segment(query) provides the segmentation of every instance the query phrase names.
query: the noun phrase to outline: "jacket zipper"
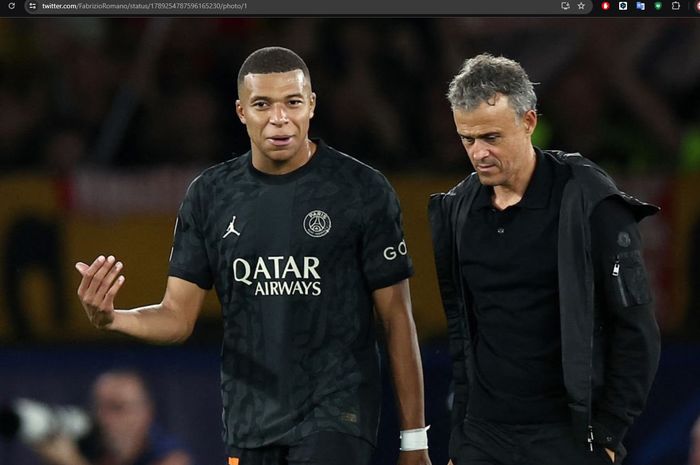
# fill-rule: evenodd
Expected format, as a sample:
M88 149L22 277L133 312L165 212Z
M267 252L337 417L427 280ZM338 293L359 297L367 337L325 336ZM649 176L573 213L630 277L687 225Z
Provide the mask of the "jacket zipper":
M620 296L623 307L628 307L628 301L622 282L620 275L620 262L619 255L616 255L615 261L612 272L612 276L615 278L615 282L618 292Z

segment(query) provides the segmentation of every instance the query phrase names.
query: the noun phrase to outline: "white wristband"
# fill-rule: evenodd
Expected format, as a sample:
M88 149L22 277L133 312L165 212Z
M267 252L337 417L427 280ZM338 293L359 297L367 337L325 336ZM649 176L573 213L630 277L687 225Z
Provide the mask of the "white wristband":
M421 428L400 431L400 451L411 451L428 449L428 442L427 431L430 427L430 424L428 426Z

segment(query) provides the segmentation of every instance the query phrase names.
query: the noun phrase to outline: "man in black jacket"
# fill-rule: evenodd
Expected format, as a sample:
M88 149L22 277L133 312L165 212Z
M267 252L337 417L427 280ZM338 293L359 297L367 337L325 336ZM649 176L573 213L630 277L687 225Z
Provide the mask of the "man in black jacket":
M432 196L429 208L438 277L448 324L455 390L450 455L453 465L490 464L519 465L620 463L625 454L621 441L628 427L643 408L658 363L659 337L642 257L638 221L659 210L620 191L610 177L590 161L577 154L539 150L530 141L537 122L536 97L527 74L516 61L484 54L467 60L450 85L448 96L458 133L475 172L447 193Z

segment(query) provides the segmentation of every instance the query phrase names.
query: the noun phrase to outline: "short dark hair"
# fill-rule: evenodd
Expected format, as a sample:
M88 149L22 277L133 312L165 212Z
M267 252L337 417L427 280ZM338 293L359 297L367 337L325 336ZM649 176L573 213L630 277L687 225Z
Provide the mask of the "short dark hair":
M533 86L526 72L518 62L501 56L497 57L485 53L466 60L460 71L454 78L450 84L447 96L453 109L471 111L478 107L482 102L490 102L498 94L502 94L508 97L510 105L518 117L522 117L528 110L536 110L537 99Z
M242 65L238 73L237 84L239 88L242 84L246 75L251 74L259 74L280 73L297 70L297 69L302 71L307 81L310 83L310 74L307 66L301 57L291 50L286 48L273 46L262 48L255 51L248 56Z

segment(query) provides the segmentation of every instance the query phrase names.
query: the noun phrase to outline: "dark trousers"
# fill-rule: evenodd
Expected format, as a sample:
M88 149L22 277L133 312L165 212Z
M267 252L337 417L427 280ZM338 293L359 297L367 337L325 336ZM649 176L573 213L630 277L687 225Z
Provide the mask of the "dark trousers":
M531 425L509 425L467 418L462 426L462 431L452 438L451 451L453 465L613 465L603 446L594 443L592 452L584 437L574 437L571 427L568 423L562 423ZM621 463L623 452L616 453L615 464Z
M299 442L290 446L274 445L251 449L236 449L230 452L229 464L240 465L370 465L374 447L364 439L340 433L327 431L315 433L304 438Z

